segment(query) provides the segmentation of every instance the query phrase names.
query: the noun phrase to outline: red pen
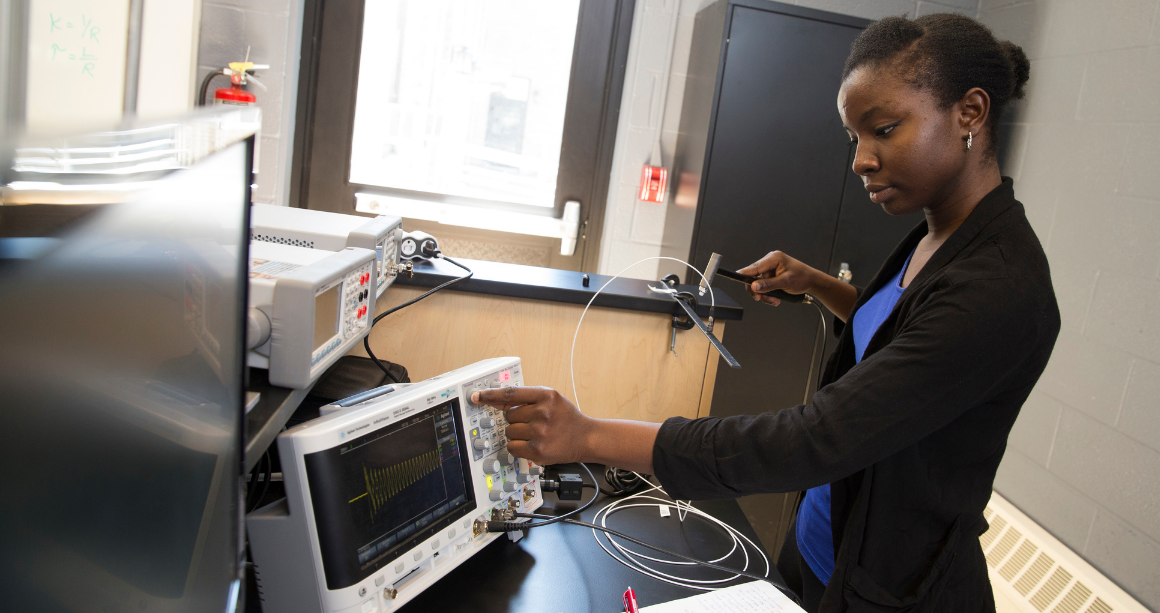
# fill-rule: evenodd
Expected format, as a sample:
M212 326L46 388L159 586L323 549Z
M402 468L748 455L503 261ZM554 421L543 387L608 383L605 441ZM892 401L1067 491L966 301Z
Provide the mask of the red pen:
M639 611L634 590L630 586L624 593L623 597L624 609L625 613L638 613Z

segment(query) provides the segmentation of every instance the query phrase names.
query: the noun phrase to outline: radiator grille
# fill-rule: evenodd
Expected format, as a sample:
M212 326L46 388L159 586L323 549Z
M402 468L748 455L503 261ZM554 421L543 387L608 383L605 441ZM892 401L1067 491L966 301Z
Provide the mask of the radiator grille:
M1091 595L1091 590L1081 583L1077 581L1068 592L1061 602L1052 609L1053 613L1077 613L1079 609L1088 599Z
M1024 540L1015 553L1000 569L1000 574L1009 581L1020 571L1024 568L1038 549L1036 545L1029 540Z
M987 562L991 581L997 600L1002 599L1023 613L1148 613L1147 609L995 492L982 516L989 522L989 529L980 536L980 544Z
M990 527L979 539L984 550L988 549L994 541L997 536L1007 527L1007 521L1001 516L995 518Z
M1090 607L1088 608L1086 613L1112 613L1113 609L1101 599L1097 597Z
M1036 560L1029 570L1015 583L1014 587L1022 596L1027 596L1031 589L1039 584L1048 571L1054 564L1054 560L1046 554L1041 554Z
M995 547L986 553L986 557L988 564L993 567L997 566L999 562L1003 560L1023 535L1016 529L1012 528L1004 533Z
M1057 567L1050 577L1040 590L1031 598L1031 603L1038 611L1043 611L1063 590L1072 577L1071 573L1062 568Z

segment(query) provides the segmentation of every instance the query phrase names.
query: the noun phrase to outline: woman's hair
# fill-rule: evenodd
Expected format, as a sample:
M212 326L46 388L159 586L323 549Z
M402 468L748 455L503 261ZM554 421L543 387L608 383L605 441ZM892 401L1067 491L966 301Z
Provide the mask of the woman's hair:
M948 107L959 101L968 90L975 87L983 88L990 97L990 110L987 127L990 137L990 153L994 153L998 137L998 127L1004 109L1010 100L1023 98L1025 84L1029 78L1030 64L1023 50L1011 42L997 40L987 27L973 19L958 14L938 13L911 19L904 17L890 17L871 23L853 42L842 76L843 81L856 69L865 65L873 67L888 66L897 70L907 82L932 93L941 105Z

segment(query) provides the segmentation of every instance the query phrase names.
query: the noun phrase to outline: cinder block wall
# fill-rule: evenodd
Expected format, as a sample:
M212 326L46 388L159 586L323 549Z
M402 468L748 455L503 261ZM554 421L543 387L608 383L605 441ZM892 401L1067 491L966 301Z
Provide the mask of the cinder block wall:
M1087 0L981 0L979 18L1001 36L1022 45L1033 61L1027 97L1009 117L1008 140L1001 157L1003 171L1015 179L1015 189L1048 253L1062 316L1062 331L1049 366L1017 422L995 485L998 491L1154 611L1160 609L1160 107L1160 27L1157 0L1094 2Z
M253 195L254 202L283 205L287 203L297 90L303 0L203 0L197 69L197 85L209 72L226 67L230 61L243 61L249 46L251 61L257 64L269 64L271 69L258 71L257 76L266 89L251 85L247 89L255 94L263 115L258 155L258 175ZM212 99L213 89L230 86L227 77L217 77L212 83L208 97Z

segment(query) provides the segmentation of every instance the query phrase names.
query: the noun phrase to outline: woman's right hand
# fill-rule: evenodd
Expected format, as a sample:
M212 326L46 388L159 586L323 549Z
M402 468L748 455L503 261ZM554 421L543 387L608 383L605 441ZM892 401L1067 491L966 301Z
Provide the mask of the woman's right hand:
M776 306L780 304L780 299L763 294L775 290L782 290L792 294L813 293L815 282L821 272L779 251L772 251L755 263L737 271L742 274L758 277L762 280L747 285L746 290L754 299Z

